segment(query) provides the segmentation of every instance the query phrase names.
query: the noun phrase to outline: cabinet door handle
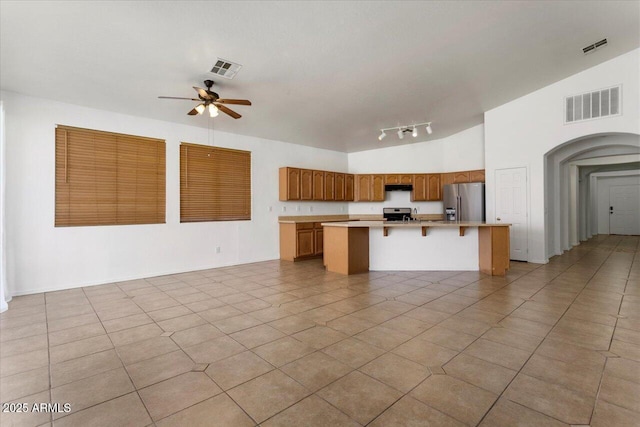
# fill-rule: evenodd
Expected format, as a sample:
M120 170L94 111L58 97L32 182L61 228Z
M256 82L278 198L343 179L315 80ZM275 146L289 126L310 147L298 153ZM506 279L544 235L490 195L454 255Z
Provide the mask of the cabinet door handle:
M501 221L501 218L498 217L497 219L496 217L497 221Z

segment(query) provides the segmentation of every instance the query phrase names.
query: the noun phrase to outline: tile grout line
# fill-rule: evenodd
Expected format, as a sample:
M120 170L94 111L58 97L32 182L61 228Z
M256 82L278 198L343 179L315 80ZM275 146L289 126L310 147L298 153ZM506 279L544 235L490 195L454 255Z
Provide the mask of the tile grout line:
M498 401L503 396L505 392L521 372L531 358L553 330L562 319L578 297L587 286L588 284L593 278L613 252L613 249L589 278L589 279L582 288L575 296L565 310L562 315L536 347L514 377L499 395L497 399L485 413L477 425L480 425ZM543 413L533 408L521 404L517 402L513 402L536 412L564 423L564 421L558 419L548 414ZM594 250L596 248L591 248L588 252L583 255L573 263L566 269L563 271L565 272L576 264ZM534 296L548 286L549 281L547 284L533 295ZM594 408L596 402L594 399ZM506 400L510 400L505 397Z
M589 419L589 424L593 419L595 413L595 409L597 405L600 398L600 394L603 381L609 359L609 357L606 357L604 366L600 377L599 382L596 393L594 405L591 412ZM619 304L617 314L620 315L622 306L627 288L629 284L629 279L634 261L635 258L638 258L638 241L636 244L636 250L629 267L629 270L625 279L625 284L622 297ZM611 347L617 328L619 319L620 318L616 317L615 323L611 337L609 341L608 351L611 351ZM620 243L618 243L617 248Z

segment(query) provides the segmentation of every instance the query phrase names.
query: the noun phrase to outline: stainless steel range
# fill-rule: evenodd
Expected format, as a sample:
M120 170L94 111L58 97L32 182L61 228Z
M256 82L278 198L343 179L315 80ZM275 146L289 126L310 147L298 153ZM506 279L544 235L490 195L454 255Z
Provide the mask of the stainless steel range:
M413 220L411 216L412 212L411 208L383 208L383 220L390 222L400 222Z

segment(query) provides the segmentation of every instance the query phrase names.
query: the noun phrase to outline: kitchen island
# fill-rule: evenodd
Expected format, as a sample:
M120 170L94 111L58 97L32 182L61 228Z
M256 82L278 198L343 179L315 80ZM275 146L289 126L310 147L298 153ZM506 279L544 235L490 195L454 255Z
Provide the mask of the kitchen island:
M322 223L324 231L324 263L328 271L344 274L354 274L368 271L421 270L477 270L490 275L504 276L509 267L509 224L491 224L482 222L434 221L411 221L407 223L378 221L343 221Z

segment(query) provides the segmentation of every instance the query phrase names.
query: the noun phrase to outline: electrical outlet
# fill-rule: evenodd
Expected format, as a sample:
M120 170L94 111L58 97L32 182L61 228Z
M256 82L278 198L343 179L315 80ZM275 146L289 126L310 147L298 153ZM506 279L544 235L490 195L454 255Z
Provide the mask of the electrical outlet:
M286 212L286 206L282 206L282 212Z
M296 207L296 211L299 212L300 212L301 208L298 204Z
M217 254L221 253L221 247L219 246L216 247L216 252Z
M268 209L269 212L272 212L273 209L272 206L269 206Z
M308 212L313 212L313 207L311 206L309 206L308 210L310 211Z

